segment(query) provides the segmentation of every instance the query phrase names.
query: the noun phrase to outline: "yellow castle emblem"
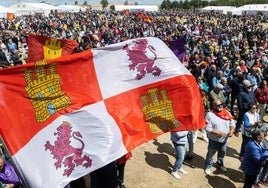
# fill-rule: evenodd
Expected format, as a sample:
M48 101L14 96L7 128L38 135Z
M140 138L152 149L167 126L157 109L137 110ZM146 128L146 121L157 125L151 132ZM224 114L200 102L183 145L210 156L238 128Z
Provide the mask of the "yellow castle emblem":
M62 53L61 43L58 39L52 38L45 40L45 46L43 46L44 50L44 59L51 59L61 57Z
M47 65L47 60L44 60L36 62L35 67L35 71L29 70L24 71L24 77L26 81L27 85L26 84L25 89L34 108L37 122L43 122L47 120L50 116L59 111L69 106L71 102L68 96L61 90L60 81L60 75L56 73L56 64Z
M143 113L144 111L145 118L146 120L149 124L150 129L152 133L158 133L162 131L166 132L173 129L178 127L179 126L179 122L175 119L172 105L172 101L168 99L167 92L166 90L162 90L159 92L157 88L152 88L147 91L148 94L146 95L141 96L142 108Z

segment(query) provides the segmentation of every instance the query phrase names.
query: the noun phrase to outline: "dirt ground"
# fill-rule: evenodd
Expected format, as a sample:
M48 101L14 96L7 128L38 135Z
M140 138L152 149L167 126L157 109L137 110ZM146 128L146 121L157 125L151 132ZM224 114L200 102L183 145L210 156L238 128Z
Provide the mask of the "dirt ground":
M180 174L183 179L179 180L170 175L175 159L175 150L170 140L170 134L166 133L154 140L140 146L133 151L133 157L127 162L125 172L125 182L126 188L167 188L165 187L174 188L234 188L243 187L244 173L239 169L240 163L238 159L242 137L236 137L234 136L230 139L227 150L227 154L224 160L225 165L227 169L226 173L221 172L214 167L212 169L212 174L208 177L204 172L204 167L205 157L207 150L207 143L202 139L200 131L193 150L195 154L193 160L189 163L184 163L183 167L189 173L188 175ZM214 158L216 161L216 154Z

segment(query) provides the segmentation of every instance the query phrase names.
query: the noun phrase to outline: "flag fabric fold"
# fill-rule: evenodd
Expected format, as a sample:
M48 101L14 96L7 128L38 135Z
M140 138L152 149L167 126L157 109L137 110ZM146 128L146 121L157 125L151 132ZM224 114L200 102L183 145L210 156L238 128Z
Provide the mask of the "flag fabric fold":
M93 49L83 52L47 60L41 60L12 68L0 70L0 112L2 116L0 132L11 155L26 178L30 187L63 187L69 182L93 171L113 161L142 144L168 131L183 130L194 130L204 127L204 111L201 98L195 79L165 44L159 39L150 37L130 40L105 47Z

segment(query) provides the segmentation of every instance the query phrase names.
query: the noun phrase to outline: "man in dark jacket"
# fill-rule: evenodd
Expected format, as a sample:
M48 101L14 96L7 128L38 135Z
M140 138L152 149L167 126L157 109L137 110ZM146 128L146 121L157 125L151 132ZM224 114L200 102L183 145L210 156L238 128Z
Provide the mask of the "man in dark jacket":
M252 86L250 82L251 81L245 80L243 82L243 90L239 93L237 97L237 101L238 111L239 111L235 130L235 135L238 136L241 131L241 126L243 122L243 117L246 112L249 111L249 105L255 103L255 96L253 91L252 90Z
M243 85L244 77L243 73L241 71L237 71L236 75L235 76L232 80L229 81L229 85L232 90L231 93L230 110L231 114L234 116L235 116L234 105L238 95L243 89Z

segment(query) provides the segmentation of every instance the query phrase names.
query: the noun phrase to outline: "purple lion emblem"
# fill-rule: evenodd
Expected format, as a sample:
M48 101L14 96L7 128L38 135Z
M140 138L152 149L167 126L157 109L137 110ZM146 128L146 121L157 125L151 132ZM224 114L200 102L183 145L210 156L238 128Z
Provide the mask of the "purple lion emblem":
M148 45L148 41L145 39L138 39L136 42L135 46L131 49L128 45L124 46L123 50L126 50L129 57L129 59L132 63L129 65L129 69L132 70L133 70L137 69L138 73L135 78L138 80L142 79L147 73L151 73L155 77L160 75L161 73L161 71L158 66L154 66L155 61L157 57L154 46ZM148 58L147 54L146 56L147 49L152 53L154 57L152 58Z
M52 155L53 155L53 158L57 160L53 165L57 168L55 169L61 168L62 163L66 168L63 175L68 177L72 172L73 171L75 166L81 165L86 168L87 168L91 167L92 161L89 157L85 155L83 157L82 154L84 147L84 142L81 140L82 136L78 131L72 133L72 128L68 122L64 122L57 128L57 132L54 133L54 135L57 135L57 139L54 143L54 145L50 144L48 140L45 145L45 150L50 150ZM80 148L74 148L74 147L70 145L71 141L70 142L71 137L79 141L82 145Z

